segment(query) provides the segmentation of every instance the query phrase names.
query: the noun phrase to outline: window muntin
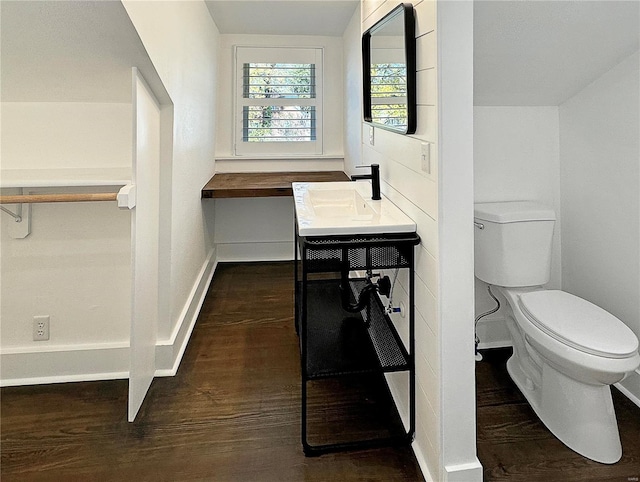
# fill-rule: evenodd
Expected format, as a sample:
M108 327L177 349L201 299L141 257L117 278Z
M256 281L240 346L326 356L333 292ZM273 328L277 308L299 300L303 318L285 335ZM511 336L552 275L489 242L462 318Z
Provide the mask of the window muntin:
M235 155L260 154L322 154L322 49L278 48L258 48L236 47L236 67L237 77Z

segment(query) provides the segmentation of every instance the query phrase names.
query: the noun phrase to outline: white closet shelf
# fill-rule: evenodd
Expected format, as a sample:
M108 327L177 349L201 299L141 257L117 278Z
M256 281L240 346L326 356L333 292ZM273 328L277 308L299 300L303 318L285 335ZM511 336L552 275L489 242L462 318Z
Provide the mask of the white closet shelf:
M131 167L116 167L114 168L71 168L49 169L6 169L0 170L0 188L32 188L110 186L122 186L131 183Z

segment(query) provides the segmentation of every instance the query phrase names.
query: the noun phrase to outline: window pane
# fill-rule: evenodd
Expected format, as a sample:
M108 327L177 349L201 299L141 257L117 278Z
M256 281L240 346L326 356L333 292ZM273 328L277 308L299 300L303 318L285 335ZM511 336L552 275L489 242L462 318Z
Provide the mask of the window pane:
M271 63L243 63L243 98L284 98L291 99L316 97L315 86L315 64L293 64Z
M389 126L398 127L407 127L407 104L392 104L384 103L382 104L372 104L371 118L374 122Z
M371 75L372 121L385 125L396 127L406 127L407 120L406 87L406 65L401 63L382 63L371 66Z
M406 97L406 68L405 64L376 64L371 66L371 93L372 97Z
M243 142L285 142L316 141L316 111L314 106L243 106Z

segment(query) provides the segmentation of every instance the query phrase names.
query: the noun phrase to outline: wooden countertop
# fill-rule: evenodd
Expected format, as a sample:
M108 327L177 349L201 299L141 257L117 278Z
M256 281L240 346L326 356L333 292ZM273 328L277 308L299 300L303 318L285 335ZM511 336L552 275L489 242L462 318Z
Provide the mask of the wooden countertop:
M253 197L293 196L291 182L315 182L350 181L349 177L342 171L313 171L307 172L231 173L216 173L201 191L201 198L230 198Z

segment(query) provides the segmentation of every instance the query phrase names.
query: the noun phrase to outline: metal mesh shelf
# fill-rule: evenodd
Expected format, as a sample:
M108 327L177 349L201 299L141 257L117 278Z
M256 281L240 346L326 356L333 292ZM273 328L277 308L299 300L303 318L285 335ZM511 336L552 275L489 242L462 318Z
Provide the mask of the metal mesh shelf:
M359 313L350 313L343 310L340 304L340 280L315 280L307 283L307 353L306 374L309 379L364 373L400 371L409 369L409 358L407 353L385 314L377 296L371 296L371 302ZM350 282L352 291L358 294L364 284L365 280L355 279Z

